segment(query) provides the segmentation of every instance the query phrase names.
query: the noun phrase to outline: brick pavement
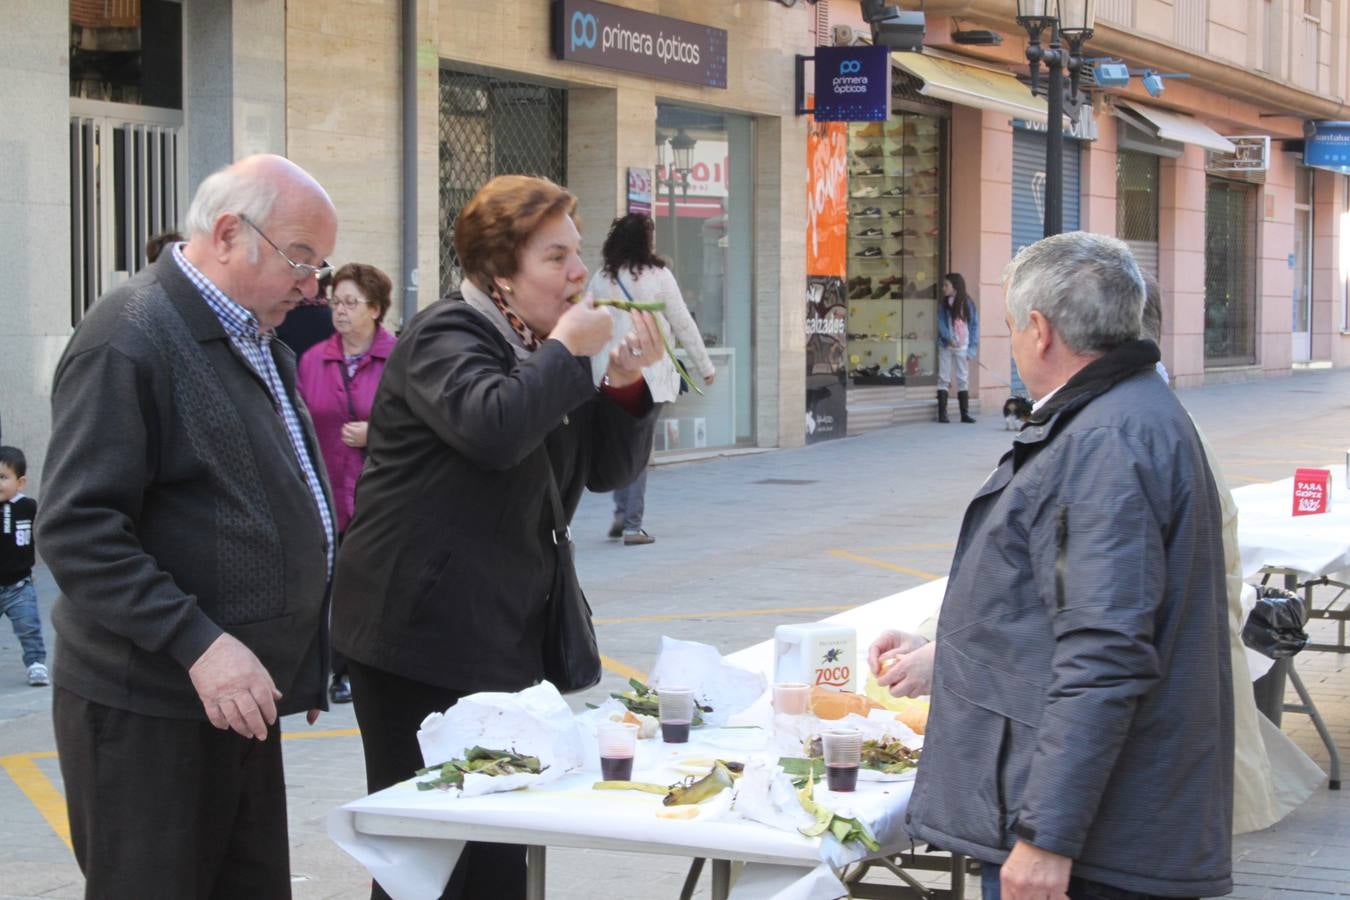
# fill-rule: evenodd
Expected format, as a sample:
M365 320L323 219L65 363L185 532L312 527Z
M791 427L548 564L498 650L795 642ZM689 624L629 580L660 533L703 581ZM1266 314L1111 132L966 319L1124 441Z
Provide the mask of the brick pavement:
M625 548L603 540L609 516L606 498L587 496L574 524L582 579L594 606L603 651L621 663L644 672L654 657L660 633L707 641L728 652L769 637L777 623L815 620L833 611L905 589L947 570L964 503L992 466L1010 438L990 412L975 426L923 424L897 427L830 444L659 467L650 476L647 527L659 540L649 547ZM1183 391L1180 396L1207 432L1233 485L1286 477L1295 465L1343 464L1350 437L1350 370ZM363 792L359 740L351 735L287 740L286 751L295 894L299 898L363 898L367 885L360 869L327 839L323 821L331 808ZM1350 897L1350 810L1345 793L1322 791L1275 828L1234 841L1238 897ZM0 775L0 897L80 898L83 886L68 849L9 776ZM685 867L675 859L559 850L549 856L550 897L571 900L676 895ZM53 750L47 691L23 687L16 643L7 625L0 625L0 759ZM1301 654L1297 666L1345 753L1350 755L1350 660L1333 654ZM1327 757L1305 717L1286 714L1285 730L1323 766ZM313 731L322 733L355 727L349 706L325 715ZM31 763L59 791L56 759L40 756ZM621 686L623 679L613 673L581 702ZM39 583L45 616L55 590L46 577ZM285 725L287 732L311 732L298 717Z

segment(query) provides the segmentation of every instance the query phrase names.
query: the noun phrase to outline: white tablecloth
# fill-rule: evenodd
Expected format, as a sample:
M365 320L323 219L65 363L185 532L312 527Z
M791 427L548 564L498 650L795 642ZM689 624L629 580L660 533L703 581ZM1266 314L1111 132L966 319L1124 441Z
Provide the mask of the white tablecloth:
M329 814L329 836L368 869L395 900L420 900L438 897L467 838L548 846L589 847L671 855L748 861L730 896L736 900L827 900L843 893L836 870L868 855L857 842L842 847L833 837L811 838L732 817L709 821L660 819L654 814L661 806L660 796L630 792L596 792L590 786L601 777L594 767L541 788L465 799L440 791L421 792L408 782L347 804ZM768 743L768 729L695 729L687 746L641 741L633 779L673 784L681 775L668 767L680 757L697 756L743 759ZM862 783L854 794L834 794L817 787L817 799L836 812L855 815L868 825L887 854L909 846L902 822L913 781ZM859 673L865 673L866 646L882 628L914 628L940 605L945 578L850 610L829 619L858 628ZM727 657L730 662L772 676L773 641L766 641ZM768 695L732 721L769 724Z
M1334 480L1330 511L1324 515L1292 516L1292 477L1276 482L1244 486L1231 491L1239 509L1238 528L1243 577L1250 578L1266 566L1290 568L1311 576L1327 575L1350 570L1350 489Z

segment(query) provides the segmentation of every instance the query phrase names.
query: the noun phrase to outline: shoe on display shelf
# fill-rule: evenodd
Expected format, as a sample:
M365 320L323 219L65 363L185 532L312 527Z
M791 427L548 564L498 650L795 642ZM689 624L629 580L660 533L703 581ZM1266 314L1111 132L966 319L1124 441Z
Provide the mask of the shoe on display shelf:
M884 168L880 165L853 170L849 172L850 177L876 177L885 175Z
M864 208L858 212L852 214L854 218L881 218L881 209L878 207L870 206Z
M873 158L882 156L884 152L882 144L869 144L852 153L854 157L860 159Z
M878 238L883 236L883 231L878 227L869 227L853 235L857 238Z
M853 135L857 137L878 137L882 136L882 123L879 121L873 121L854 131Z
M882 252L880 248L876 246L870 246L854 254L853 255L857 258L879 258L882 256Z
M853 192L850 197L854 199L876 199L880 194L880 190L874 186L864 186Z
M881 192L880 196L883 197L896 198L904 196L905 192L905 188L902 186L896 186Z

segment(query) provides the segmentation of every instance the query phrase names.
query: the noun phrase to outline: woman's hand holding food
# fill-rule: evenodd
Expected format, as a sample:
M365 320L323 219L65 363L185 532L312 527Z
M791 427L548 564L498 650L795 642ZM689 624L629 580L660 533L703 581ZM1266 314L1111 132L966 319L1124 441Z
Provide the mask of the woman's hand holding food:
M618 388L627 387L643 377L642 369L661 360L667 351L655 319L651 313L635 310L631 315L633 327L627 336L611 351L606 376L611 386Z
M559 318L548 337L563 344L574 356L589 357L599 353L610 340L613 330L613 320L609 312L594 305L591 295L587 294L584 298L568 307Z

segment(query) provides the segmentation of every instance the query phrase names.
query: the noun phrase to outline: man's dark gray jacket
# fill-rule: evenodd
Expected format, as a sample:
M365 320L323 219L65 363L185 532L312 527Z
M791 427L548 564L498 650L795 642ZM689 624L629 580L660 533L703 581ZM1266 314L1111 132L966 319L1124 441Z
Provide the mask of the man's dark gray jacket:
M52 612L56 635L53 676L56 685L94 702L157 717L206 718L186 670L222 632L229 632L256 653L283 695L278 708L284 714L326 706L327 580L324 529L280 416L264 383L232 345L218 319L168 252L156 263L99 300L79 325L56 370L52 398L53 428L45 469L37 540L62 592ZM309 416L295 390L295 357L285 345L272 341L273 357L304 428L315 469L323 473Z
M1174 395L1152 369L1158 352L1149 342L1132 342L1092 363L1062 387L1026 426L966 513L938 626L931 711L920 769L908 812L911 832L936 846L1001 863L1017 838L1073 859L1075 875L1123 889L1164 896L1215 896L1230 891L1233 730L1229 639L1218 498L1195 428Z

